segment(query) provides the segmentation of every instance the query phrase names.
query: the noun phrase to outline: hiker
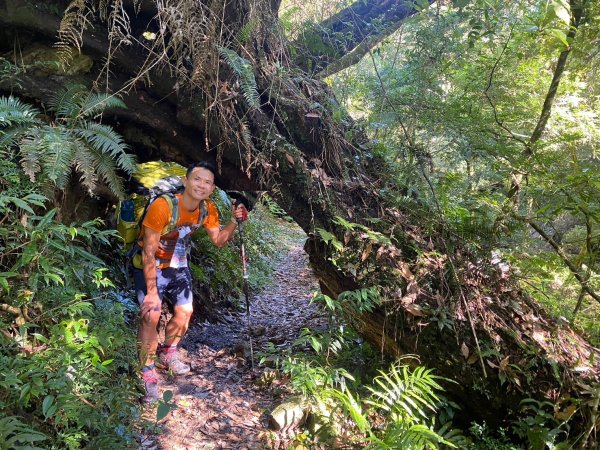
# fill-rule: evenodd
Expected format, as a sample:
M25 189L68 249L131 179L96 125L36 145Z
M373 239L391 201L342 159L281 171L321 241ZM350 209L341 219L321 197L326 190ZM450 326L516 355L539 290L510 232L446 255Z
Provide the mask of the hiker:
M138 264L134 263L133 275L141 316L138 337L142 372L146 393L142 399L143 403L150 403L159 399L155 366L167 369L174 374L181 375L190 371L190 366L181 360L176 346L187 330L193 309L192 281L187 258L191 243L191 234L201 226L205 229L212 243L218 247L224 246L233 236L238 222L247 218L247 214L242 204L233 207L231 219L224 227L220 228L217 207L207 198L214 192L216 169L212 164L203 161L191 165L182 181L185 188L183 193L174 195L175 202L168 196L159 197L148 206L138 241ZM173 315L166 327L164 343L159 347L157 328L161 313L161 303L164 297L173 305ZM170 223L175 205L180 213L177 222L164 234Z

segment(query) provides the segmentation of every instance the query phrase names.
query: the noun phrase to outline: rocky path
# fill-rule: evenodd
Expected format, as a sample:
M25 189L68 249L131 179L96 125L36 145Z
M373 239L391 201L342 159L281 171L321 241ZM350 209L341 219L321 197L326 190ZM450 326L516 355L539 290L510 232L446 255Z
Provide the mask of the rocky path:
M290 346L304 328L319 328L325 326L325 320L314 304L308 304L312 294L318 287L316 280L308 267L307 257L300 242L291 246L273 274L273 283L260 293L252 294L251 309L255 370L250 369L246 313L227 312L218 323L197 324L191 327L182 344L187 351L192 370L186 377L173 378L161 373L160 390L171 390L178 407L158 423L157 432L146 436L139 449L149 450L234 449L285 449L289 443L289 433L272 431L268 429L269 413L289 395L285 382L277 377L273 382L273 371L258 362L258 354L268 346L283 349ZM148 408L143 416L150 420L156 417L155 408Z

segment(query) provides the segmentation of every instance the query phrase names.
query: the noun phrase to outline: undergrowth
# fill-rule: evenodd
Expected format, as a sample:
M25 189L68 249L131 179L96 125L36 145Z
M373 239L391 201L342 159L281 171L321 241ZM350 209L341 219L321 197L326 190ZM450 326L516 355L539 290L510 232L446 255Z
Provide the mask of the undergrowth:
M92 252L106 245L113 232L104 230L99 220L66 225L55 220L56 210L48 206L47 199L36 193L40 187L26 178L15 161L15 154L3 149L0 201L1 226L0 231L0 304L3 313L0 317L0 412L0 449L36 449L125 448L135 443L133 424L137 418L136 397L136 381L130 375L135 364L135 339L125 321L122 307L117 300L104 263Z

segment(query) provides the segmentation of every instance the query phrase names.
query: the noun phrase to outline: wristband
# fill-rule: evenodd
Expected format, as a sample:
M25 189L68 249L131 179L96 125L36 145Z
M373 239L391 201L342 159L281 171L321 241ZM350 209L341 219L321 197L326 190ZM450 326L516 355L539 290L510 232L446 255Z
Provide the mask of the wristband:
M237 220L234 215L232 215L230 221L232 223L236 225L237 225Z

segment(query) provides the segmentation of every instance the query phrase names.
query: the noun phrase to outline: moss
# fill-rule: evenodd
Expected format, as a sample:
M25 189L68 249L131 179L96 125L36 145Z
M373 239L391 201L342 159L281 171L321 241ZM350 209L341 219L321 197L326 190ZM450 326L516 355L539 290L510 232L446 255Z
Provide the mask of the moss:
M35 44L28 48L20 55L19 62L24 65L29 66L46 75L65 75L70 76L89 72L93 65L93 60L90 56L75 53L72 59L66 64L62 63L58 49L49 47L42 44Z

